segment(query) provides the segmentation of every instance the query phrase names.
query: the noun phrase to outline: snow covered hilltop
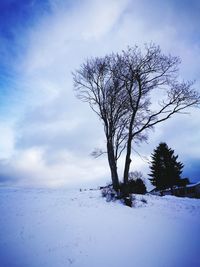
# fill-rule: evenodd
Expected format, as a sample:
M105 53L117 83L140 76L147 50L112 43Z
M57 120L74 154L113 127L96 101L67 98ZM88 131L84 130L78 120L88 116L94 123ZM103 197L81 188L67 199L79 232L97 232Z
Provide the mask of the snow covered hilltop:
M107 203L101 196L100 191L80 191L24 189L12 189L0 188L0 267L66 267L70 266L79 267L177 267L200 267L200 237L199 233L200 225L200 200L167 196L162 197L150 195L136 195L135 207L131 208L112 202Z

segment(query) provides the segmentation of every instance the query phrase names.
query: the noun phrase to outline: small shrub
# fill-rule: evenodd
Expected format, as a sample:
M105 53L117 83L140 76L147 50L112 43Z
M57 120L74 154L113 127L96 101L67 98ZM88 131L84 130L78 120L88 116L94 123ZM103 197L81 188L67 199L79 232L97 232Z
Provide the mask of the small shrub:
M102 197L106 197L107 193L107 192L106 188L105 188L101 189L101 191Z
M112 187L106 187L102 189L101 190L102 197L106 197L106 201L109 202L112 200L116 199L116 193L113 189Z

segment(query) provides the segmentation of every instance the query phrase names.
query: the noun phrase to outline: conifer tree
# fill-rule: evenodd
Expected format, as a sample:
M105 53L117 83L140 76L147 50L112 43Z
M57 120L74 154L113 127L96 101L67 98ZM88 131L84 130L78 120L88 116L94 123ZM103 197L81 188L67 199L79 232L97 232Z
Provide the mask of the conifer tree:
M172 188L174 185L178 185L180 183L181 177L180 177L184 165L180 162L177 161L178 157L178 155L174 156L174 150L168 147L166 143L160 143L159 145L154 151L152 155L152 159L150 168L152 172L148 175L152 178L148 178L154 186L159 190L168 188Z

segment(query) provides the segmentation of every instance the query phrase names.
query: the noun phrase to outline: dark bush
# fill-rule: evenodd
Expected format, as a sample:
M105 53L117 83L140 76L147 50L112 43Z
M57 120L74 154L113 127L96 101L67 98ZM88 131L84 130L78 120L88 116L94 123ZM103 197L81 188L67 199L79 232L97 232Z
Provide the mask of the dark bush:
M188 178L184 178L179 180L178 179L177 185L180 186L185 186L189 184L190 184L190 182Z
M142 179L139 178L135 180L129 180L129 181L127 185L122 184L121 187L121 192L125 195L127 195L131 193L132 194L145 194L146 192L146 187Z
M136 192L134 193L141 194L146 194L147 190L146 191L146 187L142 179L138 178L135 182L135 190Z

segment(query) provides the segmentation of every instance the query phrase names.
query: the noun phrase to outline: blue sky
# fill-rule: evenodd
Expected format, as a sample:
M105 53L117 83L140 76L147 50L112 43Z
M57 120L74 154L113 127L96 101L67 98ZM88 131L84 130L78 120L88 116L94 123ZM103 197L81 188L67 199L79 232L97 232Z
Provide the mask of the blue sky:
M0 130L1 134L0 147L0 182L6 185L29 186L76 186L80 184L101 184L109 181L109 173L106 158L95 160L91 158L90 154L95 147L104 147L105 143L101 124L86 104L80 102L74 96L71 72L78 67L86 58L103 55L112 51L120 51L128 46L141 45L151 41L159 44L164 52L173 54L181 57L182 61L180 72L180 78L196 80L195 86L199 91L200 53L200 5L198 1L184 1L110 0L93 0L74 1L70 0L20 1L0 1ZM200 118L199 110L192 109L188 115L177 116L164 124L158 127L150 134L148 144L143 144L135 149L145 158L148 158L159 142L167 142L179 155L179 159L185 164L184 176L188 176L194 181L198 181L200 177L200 126L199 122ZM141 170L146 176L149 171L147 162L135 154L133 161L133 170Z

